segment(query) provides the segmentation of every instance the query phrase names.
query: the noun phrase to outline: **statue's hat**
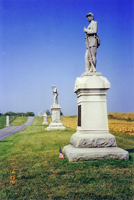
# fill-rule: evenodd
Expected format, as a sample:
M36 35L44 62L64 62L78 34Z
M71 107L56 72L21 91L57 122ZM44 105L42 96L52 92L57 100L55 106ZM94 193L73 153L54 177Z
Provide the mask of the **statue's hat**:
M91 12L87 14L86 17L91 16L94 18L93 12L92 14Z

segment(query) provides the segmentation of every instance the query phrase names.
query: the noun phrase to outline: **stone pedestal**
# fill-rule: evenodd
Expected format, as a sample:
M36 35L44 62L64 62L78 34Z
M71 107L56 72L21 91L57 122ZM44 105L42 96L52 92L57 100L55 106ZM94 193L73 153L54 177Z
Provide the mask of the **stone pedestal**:
M9 126L9 115L6 115L6 126Z
M78 99L77 103L78 107L77 118L77 132L72 135L70 141L71 144L64 147L63 150L64 154L66 155L70 162L75 161L81 160L102 159L107 158L128 159L129 157L128 152L117 147L116 139L113 135L109 133L107 113L106 95L107 91L110 87L109 81L99 73L94 73L92 74L83 74L82 77L76 79L74 91L77 95L77 99Z
M129 157L128 152L120 148L116 147L100 148L77 148L70 144L71 145L68 145L63 148L63 152L66 156L70 162L83 161L95 160L102 159L107 159L111 158L116 159L128 159Z
M43 116L44 117L44 121L43 121L42 125L48 125L47 118L47 114L45 112Z
M51 123L50 124L47 128L48 131L55 130L66 130L66 129L61 122L60 114L60 110L61 108L59 104L53 104L51 107L52 114L51 119Z

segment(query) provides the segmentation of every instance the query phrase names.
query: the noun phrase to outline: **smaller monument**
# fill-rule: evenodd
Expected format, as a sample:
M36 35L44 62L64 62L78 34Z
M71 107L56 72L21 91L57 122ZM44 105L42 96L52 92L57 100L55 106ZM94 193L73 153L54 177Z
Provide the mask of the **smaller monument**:
M6 117L6 126L9 126L9 114L7 114Z
M42 112L40 111L38 111L38 116L41 117L42 117Z
M54 102L52 106L51 107L52 114L51 118L51 122L49 126L47 128L48 131L55 130L66 130L66 129L61 122L60 114L60 110L61 108L59 104L58 103L58 95L59 95L55 86L54 84L52 87L52 89L54 97Z
M43 125L48 125L47 118L47 114L44 112L43 118L44 116L44 120L42 124Z

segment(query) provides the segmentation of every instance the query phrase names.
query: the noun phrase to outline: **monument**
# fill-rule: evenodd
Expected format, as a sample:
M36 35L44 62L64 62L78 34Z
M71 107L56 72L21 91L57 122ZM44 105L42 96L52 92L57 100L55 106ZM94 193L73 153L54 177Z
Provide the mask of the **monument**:
M109 133L107 113L106 95L107 91L110 87L110 83L100 72L96 72L96 56L97 48L100 44L99 36L98 38L97 33L97 22L94 21L94 16L92 13L88 13L86 16L89 23L90 23L88 27L83 29L86 35L86 45L87 47L85 57L85 72L80 76L82 77L76 78L75 84L74 91L77 95L77 132L72 135L70 139L70 144L63 148L63 152L69 160L71 162L76 161L96 159L106 159L110 158L123 159L128 159L129 155L127 151L117 147L116 139L113 135Z
M47 115L45 111L43 117L44 117L44 121L43 121L42 125L48 125L47 119Z
M9 126L9 114L6 114L6 126Z
M54 102L52 106L51 107L51 111L52 113L51 118L51 122L47 128L48 131L53 130L66 130L66 129L61 122L60 114L60 110L61 108L59 104L58 103L58 93L56 88L54 84L52 87L52 89L54 97Z
M40 111L38 111L38 116L41 117L42 117L42 112Z

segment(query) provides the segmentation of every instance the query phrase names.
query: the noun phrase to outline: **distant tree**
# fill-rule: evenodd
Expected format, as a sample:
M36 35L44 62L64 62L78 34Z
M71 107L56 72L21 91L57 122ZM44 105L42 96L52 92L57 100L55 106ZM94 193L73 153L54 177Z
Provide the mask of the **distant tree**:
M5 116L9 115L10 116L9 112L5 112L7 113L4 113L4 117Z
M16 116L18 114L11 111L7 112L11 115L9 116Z
M51 113L48 109L45 111L47 115L51 115Z
M25 116L27 114L22 112L17 112L17 115L20 116Z
M3 116L3 113L0 113L0 117Z
M19 112L15 113L11 111L9 112L7 112L3 115L6 116L8 114L11 116L35 116L34 112L26 112L28 113ZM1 112L0 114L2 114L2 115L0 115L1 117L3 114Z
M32 112L27 112L26 115L29 116L34 116L36 115Z

